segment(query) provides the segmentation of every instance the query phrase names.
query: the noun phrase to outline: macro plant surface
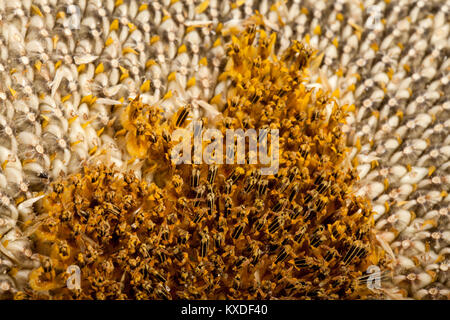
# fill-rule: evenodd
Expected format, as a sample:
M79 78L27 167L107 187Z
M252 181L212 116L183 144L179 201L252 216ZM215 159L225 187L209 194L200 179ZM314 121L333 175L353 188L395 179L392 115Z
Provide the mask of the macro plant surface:
M184 107L168 121L163 121L161 108L143 104L137 97L125 108L121 121L125 131L125 144L131 156L142 158L148 163L148 170L155 170L166 179L148 185L138 180L131 171L121 175L112 167L95 167L53 184L53 191L43 199L42 211L33 236L37 252L42 255L42 264L30 274L31 297L98 299L266 299L270 298L323 299L357 299L377 296L366 287L366 270L371 265L384 266L384 255L375 238L371 206L368 201L354 195L353 186L357 177L346 156L347 152L341 127L345 120L347 106L340 106L329 92L306 88L309 62L313 59L313 52L297 41L278 58L273 51L276 41L276 33L269 34L252 23L239 37L233 36L229 51L230 58L221 77L227 77L230 83L226 93L227 101L215 124L218 129L257 129L276 126L280 131L279 170L275 175L261 176L256 165L247 164L172 164L170 156L174 143L170 136L176 128L188 126L190 107ZM81 267L81 285L79 290L67 289L67 268L72 265Z
M39 1L0 1L0 292L1 298L124 298L144 293L156 298L178 297L174 292L173 254L158 270L172 275L162 281L149 274L142 275L154 284L172 285L150 289L134 288L128 277L118 279L117 273L130 275L130 267L113 263L114 273L109 273L99 265L74 263L80 254L99 253L99 261L110 261L112 253L126 248L129 234L121 234L123 242L111 242L111 251L102 251L101 234L107 238L117 221L103 211L116 212L131 227L133 214L142 206L157 228L165 220L153 216L161 202L178 215L176 224L191 235L188 249L183 249L188 258L208 270L221 270L209 261L215 254L228 263L238 258L239 269L225 271L241 277L235 284L225 281L226 290L210 290L221 296L240 294L228 289L239 286L242 295L259 287L258 295L301 298L364 298L382 293L384 298L449 299L449 150L449 3L439 0L373 0L205 1L201 0L140 2L136 0ZM196 141L196 122L206 130L268 132L267 137L279 138L278 174L262 175L263 164L223 164L173 165L170 152L180 150L180 141L171 136L182 129ZM142 205L130 210L114 197L102 200L100 194L88 196L97 187L88 177L106 177L105 194L131 180L145 192L136 195L129 188L122 194ZM76 265L83 269L82 293L62 288ZM222 241L229 254L215 249L219 218L225 211L229 209ZM249 240L262 251L256 266L242 243ZM263 211L272 231L251 231ZM339 290L329 290L326 284L339 274L346 278ZM333 239L333 230L318 228L341 220L340 238ZM184 266L202 289L208 280L193 271L195 266ZM102 221L101 229L79 216L77 206L86 214ZM322 292L308 277L327 275ZM308 273L299 272L301 254L308 255ZM208 137L202 140L204 152L221 139ZM300 243L293 243L292 237L302 226L306 228ZM205 256L198 257L201 239L208 239ZM279 277L295 282L303 291L296 292ZM199 211L198 222L200 230L192 229L189 223ZM78 179L89 186L83 189L70 183ZM353 234L354 225L363 225L362 235ZM162 200L149 200L150 194L164 194ZM57 192L57 184L67 189L63 198ZM121 297L110 294L119 285ZM65 198L77 197L78 204L72 204ZM327 247L334 256L323 259ZM61 228L57 238L48 231ZM139 252L129 259L145 259ZM143 238L141 231L133 230L139 239ZM355 245L355 251L347 251L347 245ZM80 201L80 194L86 195L86 202Z

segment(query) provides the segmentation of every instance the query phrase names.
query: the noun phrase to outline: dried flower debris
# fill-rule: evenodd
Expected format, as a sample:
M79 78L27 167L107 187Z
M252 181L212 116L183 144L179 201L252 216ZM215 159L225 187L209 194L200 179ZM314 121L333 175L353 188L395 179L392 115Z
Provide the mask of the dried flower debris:
M239 40L235 37L230 47L230 64L225 69L224 76L232 78L222 122L217 123L217 128L259 128L278 125L280 130L280 170L276 175L260 175L258 166L233 164L171 165L169 155L174 143L164 137L177 128L188 126L189 107L183 108L168 121L162 121L161 109L143 104L138 98L130 102L122 115L127 150L134 157L145 158L155 168L166 170L166 183L159 187L154 182L148 185L134 176L132 172L120 173L113 168L103 166L91 168L52 185L53 191L43 199L42 212L33 238L43 263L30 274L31 297L98 299L267 299L271 298L322 299L358 299L378 296L366 286L366 270L371 265L385 266L384 252L376 243L371 205L362 198L355 196L352 187L357 177L355 171L344 161L347 150L341 128L345 120L347 106L340 106L328 92L307 90L304 84L312 52L300 43L294 43L279 60L272 52L276 37L251 25ZM81 290L71 290L66 287L67 269L71 264L81 267ZM239 68L250 71L241 74Z
M50 183L61 176L76 172L93 158L106 164L114 163L120 172L131 168L140 179L162 185L171 176L167 160L142 161L139 153L132 156L121 137L123 106L128 98L135 98L139 93L144 103L160 108L162 119L170 118L190 103L188 120L202 119L204 124L260 127L261 123L250 123L241 113L224 109L238 88L226 95L234 69L219 78L227 64L228 44L251 24L262 25L268 34L276 33L276 43L272 50L279 58L295 39L319 51L310 71L311 82L305 88L320 88L331 93L341 106L350 105L342 131L347 137L346 145L352 147L348 155L361 180L352 186L358 196L368 197L372 201L379 241L396 262L394 277L383 283L383 290L390 298L449 299L448 264L449 243L448 218L448 174L449 48L448 4L438 0L347 1L297 0L284 2L267 0L238 2L197 0L142 3L138 1L92 0L79 3L79 21L65 1L24 2L12 0L0 6L1 36L0 70L3 84L0 88L0 149L0 264L0 298L10 298L28 282L29 271L39 263L24 229L35 219L37 203ZM148 150L149 146L138 143L134 152ZM222 121L218 115L225 110L229 116ZM258 9L258 18L247 20Z

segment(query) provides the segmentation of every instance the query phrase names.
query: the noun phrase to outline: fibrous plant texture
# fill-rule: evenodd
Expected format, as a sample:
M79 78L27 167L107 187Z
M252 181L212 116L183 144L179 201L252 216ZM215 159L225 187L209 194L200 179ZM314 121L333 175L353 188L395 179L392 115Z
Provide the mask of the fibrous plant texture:
M345 147L321 153L326 146L344 139L348 151L338 166L343 173L351 172L360 179L347 178L356 199L369 199L372 207L377 239L393 262L392 274L383 273L381 286L386 298L427 299L450 299L449 263L450 253L449 205L450 157L449 15L450 3L442 0L253 0L239 1L197 0L89 0L83 1L61 0L0 0L0 299L18 297L25 291L29 293L29 273L43 263L30 237L47 214L40 201L51 192L50 183L69 179L87 165L112 165L121 174L131 170L138 179L149 185L153 182L163 190L170 187L170 182L176 174L189 186L191 166L172 167L169 156L175 145L168 137L176 129L192 129L194 120L201 120L203 128L231 128L280 129L281 179L293 162L288 150L298 146L288 141L299 135L301 147L311 146L308 169L313 180L323 163L338 164L338 158L315 160L315 153L340 156ZM277 67L288 47L318 51L310 60L309 79L304 85L306 91L313 89L306 112L293 122L292 113L284 114L275 107L287 101L283 90L273 94L266 81L242 81L258 78L247 69L260 64L266 69L269 61L257 55L268 50L250 49L241 42L243 32L252 25L263 30L272 54L269 65ZM308 122L313 107L322 121L311 123L314 133L321 130L314 126L327 123L333 111L346 113L345 122L339 125L342 136L320 146L328 131L323 129L319 140L310 140L313 130L299 131L294 124ZM318 89L341 106L336 110L315 106ZM260 166L239 165L242 176L234 185L244 183L249 171ZM284 84L301 92L303 87L293 77ZM128 111L142 107L139 125ZM298 202L308 190L306 181L300 181L305 188L299 191ZM223 165L217 171L228 173L235 167ZM203 176L209 167L197 166ZM236 48L250 54L252 62ZM275 179L264 176L257 179Z
M304 44L295 41L279 58L273 53L277 37L252 25L238 38L233 36L229 51L230 59L223 74L230 82L222 116L215 120L219 130L275 128L279 130L279 170L274 174L262 175L259 170L262 166L250 164L172 164L170 158L175 142L169 138L175 129L189 127L189 106L183 108L168 121L162 121L162 109L142 103L138 98L130 102L122 115L127 150L133 156L147 159L149 170L158 170L165 180L155 180L159 185L142 183L130 172L122 174L105 166L90 168L53 185L53 191L43 199L42 212L34 236L37 252L42 254L42 265L31 273L30 284L34 294L52 298L213 299L262 299L273 298L320 299L357 299L377 296L366 285L366 270L371 265L384 266L383 252L376 244L371 206L367 201L354 195L353 185L358 177L346 157L347 150L341 128L349 106L340 106L329 92L308 88L308 66L314 55ZM71 290L66 287L67 269L71 264L81 267L81 290Z

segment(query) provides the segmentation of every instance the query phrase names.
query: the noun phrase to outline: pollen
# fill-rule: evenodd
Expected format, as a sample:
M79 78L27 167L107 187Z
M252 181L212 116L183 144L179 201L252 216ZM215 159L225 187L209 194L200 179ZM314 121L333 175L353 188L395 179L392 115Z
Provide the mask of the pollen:
M0 299L45 298L105 299L250 298L338 299L377 298L449 299L448 263L449 253L449 112L448 89L449 5L440 0L416 1L340 1L310 0L139 1L133 0L76 1L71 4L57 1L13 1L0 9L2 40L0 110ZM220 150L220 137L230 130L261 133L254 145L267 154L247 150L254 143L245 136L245 153L239 147ZM96 187L97 173L102 176L105 185ZM191 161L172 162L174 154ZM72 277L81 270L80 283ZM149 222L143 230L139 221ZM369 283L374 276L382 282Z
M354 193L353 187L357 179L356 171L346 163L345 136L340 129L345 121L347 106L340 106L331 92L307 89L309 63L314 60L314 52L301 42L296 42L283 53L279 60L274 57L275 37L251 26L230 45L230 58L224 72L231 82L222 119L235 119L231 125L236 129L259 129L275 126L280 132L279 172L265 176L259 172L260 166L231 164L199 165L170 163L170 152L174 145L166 135L189 125L192 108L188 104L167 120L163 120L161 108L144 104L138 96L123 110L121 124L126 133L123 138L130 156L143 159L145 169L154 172L154 182L148 185L135 177L132 172L121 173L116 169L103 166L90 168L55 183L52 191L42 201L42 211L48 213L33 235L37 250L48 263L47 270L40 266L30 275L30 284L39 298L48 291L48 298L111 299L258 299L275 298L358 299L376 296L360 281L369 265L384 265L384 252L376 245L371 204ZM68 265L80 265L82 277L80 290L71 291L65 287ZM230 126L223 120L216 124L221 131Z

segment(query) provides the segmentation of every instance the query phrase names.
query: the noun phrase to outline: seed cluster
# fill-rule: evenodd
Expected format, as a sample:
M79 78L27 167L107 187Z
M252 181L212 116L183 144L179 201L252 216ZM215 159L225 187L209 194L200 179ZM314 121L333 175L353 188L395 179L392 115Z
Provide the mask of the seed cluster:
M345 143L341 128L348 106L340 107L329 93L306 88L307 68L314 54L302 44L296 41L279 59L272 53L276 34L269 34L252 24L240 39L233 37L230 47L230 59L223 75L231 80L222 120L216 126L224 131L229 128L260 129L268 126L280 129L280 171L273 175L260 175L260 166L229 164L162 166L157 163L168 163L172 144L167 135L177 128L188 126L189 105L166 122L162 122L161 109L144 104L138 99L132 100L122 115L127 150L133 156L147 159L166 171L166 181L159 187L152 182L148 187L130 172L121 176L113 169L102 166L90 169L53 185L53 192L43 200L43 210L48 213L35 233L38 252L46 256L41 267L31 272L30 283L32 289L54 298L213 299L286 298L347 299L364 298L373 295L367 288L364 273L371 264L384 265L383 254L375 245L371 207L367 202L353 194L352 187L357 175L345 162ZM67 277L66 268L73 264L81 266L82 290L72 292L63 286Z
M49 213L40 218L39 226L33 236L37 251L43 255L41 266L33 271L30 276L30 285L37 297L45 298L46 291L52 298L111 299L136 298L158 298L158 292L154 282L162 277L153 266L158 263L157 254L164 254L158 248L158 240L164 238L157 218L163 211L160 189L153 185L148 187L137 179L131 172L120 175L115 169L101 166L94 168L86 167L83 173L72 175L69 179L53 184L53 191L42 201L43 211ZM66 271L70 265L77 265L81 268L82 285L80 289L69 290L66 285L69 275Z
M0 299L10 298L28 284L29 273L39 262L30 241L28 228L40 212L35 206L50 183L61 176L77 172L85 164L100 161L106 164L114 163L119 171L131 169L138 178L164 186L173 173L167 159L158 159L159 147L169 144L154 143L152 134L147 135L149 143L130 148L125 147L132 135L119 131L128 125L121 120L127 99L139 95L143 102L161 109L163 118L170 118L181 107L189 111L189 119L203 119L203 124L223 126L220 115L237 89L230 81L234 75L221 75L227 62L227 45L249 24L246 19L257 11L261 14L251 19L251 24L264 25L267 32L275 32L277 40L272 49L279 59L294 39L302 41L320 52L310 71L311 81L307 88L323 88L332 93L341 104L356 105L355 112L350 108L342 128L350 151L346 154L361 179L353 186L357 196L369 197L373 207L377 239L395 261L394 276L381 284L388 298L450 299L449 262L450 247L449 214L450 123L449 78L449 4L439 0L370 0L358 1L294 0L284 1L272 0L220 1L216 0L148 1L131 0L43 1L10 0L0 7L0 102ZM243 113L226 111L233 127L250 126ZM251 120L250 127L258 128L269 122ZM166 136L170 128L166 127L155 136ZM267 116L253 112L255 119ZM235 72L230 61L227 70ZM234 91L225 95L231 84ZM268 108L270 118L277 119Z

